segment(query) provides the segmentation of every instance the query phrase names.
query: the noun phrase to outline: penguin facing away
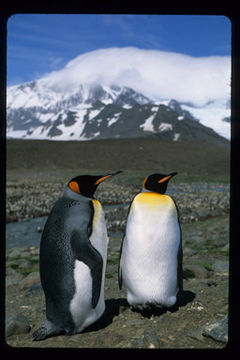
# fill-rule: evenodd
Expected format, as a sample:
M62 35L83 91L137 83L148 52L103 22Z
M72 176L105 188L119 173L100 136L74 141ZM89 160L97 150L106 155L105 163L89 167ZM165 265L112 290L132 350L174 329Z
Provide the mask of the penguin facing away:
M124 283L127 293L127 301L134 309L141 310L156 307L162 307L171 308L176 302L176 296L179 290L182 290L182 250L181 231L178 216L178 210L173 199L169 196L164 194L167 188L168 181L178 173L175 172L168 175L156 174L152 174L144 179L142 192L136 195L131 204L129 209L125 233L121 244L118 274L119 288L122 289L122 283Z
M40 244L40 274L42 286L45 294L46 306L46 320L33 335L33 340L42 340L51 335L78 333L99 319L105 310L104 293L104 283L107 253L108 239L104 214L100 202L93 198L93 194L100 183L122 171L100 176L81 175L70 180L63 193L62 197L57 200L50 213L44 228Z

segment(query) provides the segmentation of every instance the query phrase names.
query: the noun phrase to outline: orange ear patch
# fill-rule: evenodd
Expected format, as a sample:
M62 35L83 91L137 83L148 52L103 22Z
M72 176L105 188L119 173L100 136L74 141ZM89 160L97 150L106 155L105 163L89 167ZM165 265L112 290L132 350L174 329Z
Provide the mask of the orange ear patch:
M78 183L74 181L71 181L69 184L69 188L73 191L80 194L80 191Z

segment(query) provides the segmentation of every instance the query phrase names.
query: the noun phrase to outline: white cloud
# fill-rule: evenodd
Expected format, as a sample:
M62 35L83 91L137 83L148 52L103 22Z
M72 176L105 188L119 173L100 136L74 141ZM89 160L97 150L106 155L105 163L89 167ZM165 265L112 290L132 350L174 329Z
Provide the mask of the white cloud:
M228 99L230 95L230 83L231 61L230 57L225 56L199 57L193 57L177 53L152 50L139 49L131 47L124 47L122 48L110 48L97 50L80 55L71 61L61 70L53 72L45 76L43 80L48 87L56 86L61 91L71 91L78 87L80 83L85 84L100 83L104 85L109 85L116 84L130 87L146 95L160 100L173 98L182 102L191 102L199 107L210 101L219 101Z
M49 60L50 64L50 68L53 69L54 69L60 66L60 65L64 60L63 58L59 57L57 57L50 55Z

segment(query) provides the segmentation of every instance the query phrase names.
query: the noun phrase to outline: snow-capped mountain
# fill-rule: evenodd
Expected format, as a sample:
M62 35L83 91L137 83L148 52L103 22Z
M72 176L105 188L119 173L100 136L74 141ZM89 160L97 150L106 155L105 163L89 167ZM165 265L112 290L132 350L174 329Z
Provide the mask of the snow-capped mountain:
M198 139L219 142L224 141L221 136L230 139L230 107L226 100L219 99L210 101L206 104L197 105L190 102L162 98L160 94L158 99L143 88L141 92L134 87L123 85L123 77L128 75L121 70L122 77L116 76L106 82L92 66L89 73L89 62L99 55L96 51L81 56L73 60L63 69L50 74L41 79L8 88L7 95L7 136L15 138L65 140L85 140L109 138L155 136L176 141ZM134 77L133 85L135 84L136 70L132 69L128 72L129 78ZM109 54L105 52L101 54L106 60ZM86 67L85 62L87 57L88 62ZM128 79L125 84L131 83Z

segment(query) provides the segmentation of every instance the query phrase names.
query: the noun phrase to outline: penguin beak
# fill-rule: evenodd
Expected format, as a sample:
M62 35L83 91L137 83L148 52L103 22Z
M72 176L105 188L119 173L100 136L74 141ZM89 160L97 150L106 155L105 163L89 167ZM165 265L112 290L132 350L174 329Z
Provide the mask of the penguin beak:
M109 178L116 175L120 173L122 173L122 171L117 171L115 172L101 177L93 184L97 185Z
M162 183L168 180L174 176L177 175L177 172L174 172L172 173L158 181L158 183Z

